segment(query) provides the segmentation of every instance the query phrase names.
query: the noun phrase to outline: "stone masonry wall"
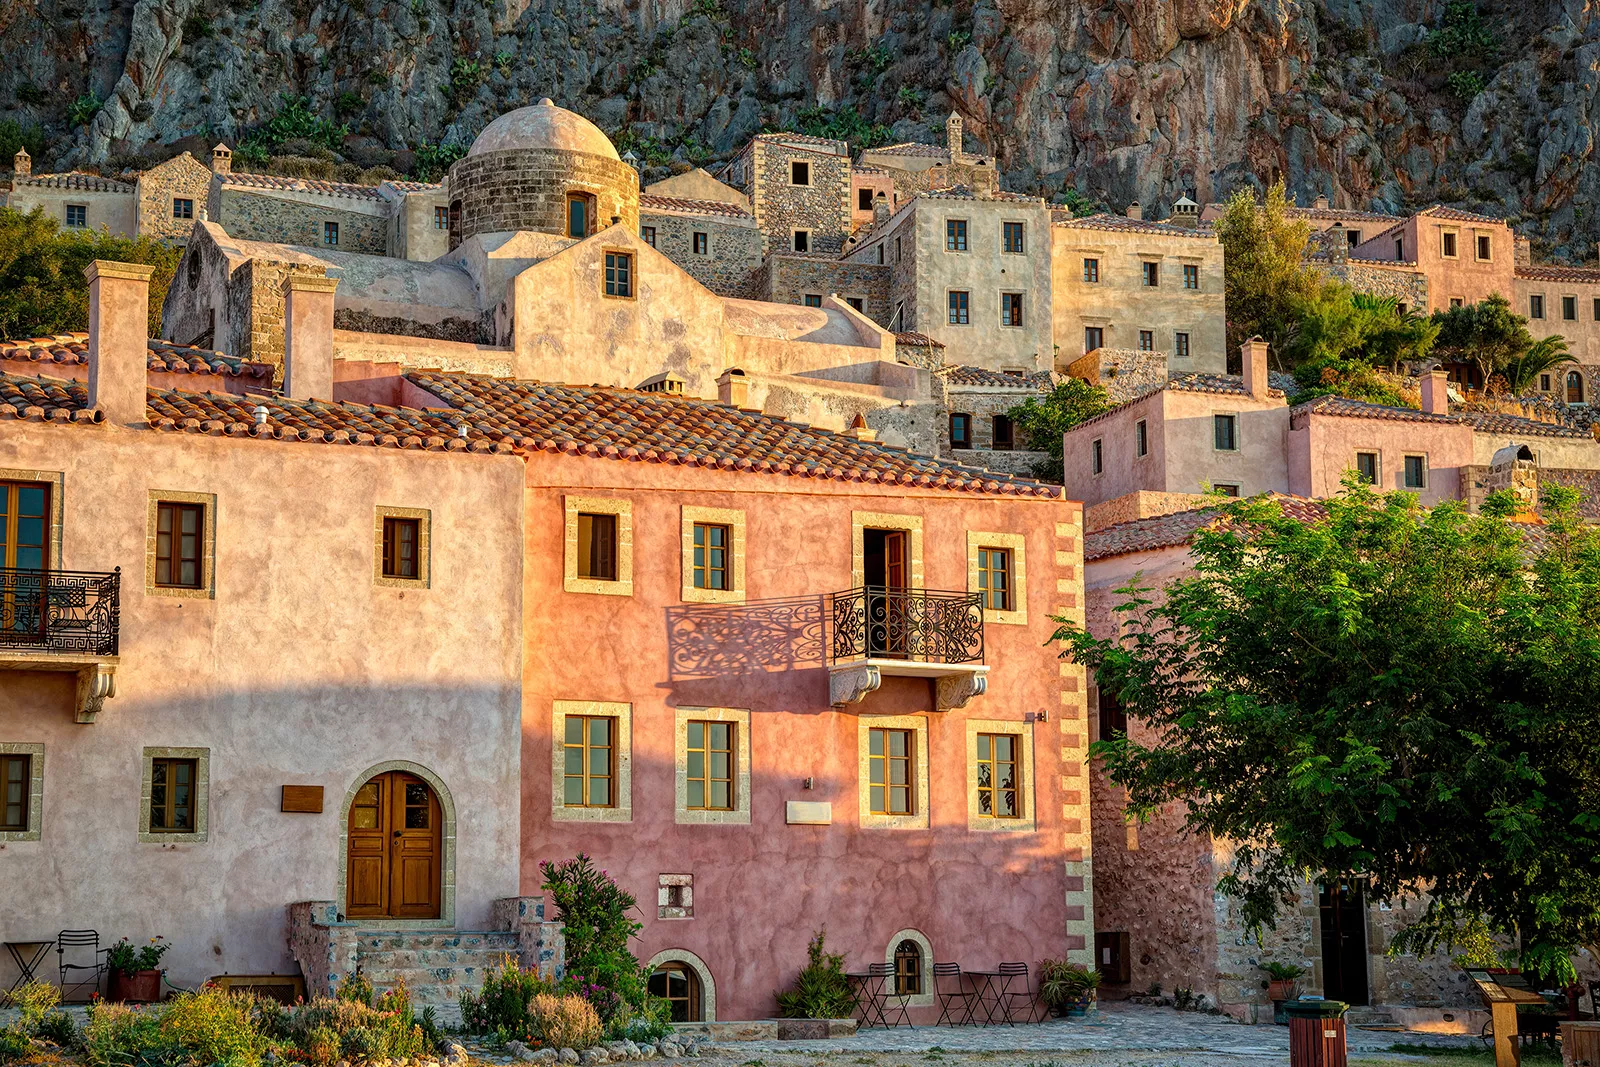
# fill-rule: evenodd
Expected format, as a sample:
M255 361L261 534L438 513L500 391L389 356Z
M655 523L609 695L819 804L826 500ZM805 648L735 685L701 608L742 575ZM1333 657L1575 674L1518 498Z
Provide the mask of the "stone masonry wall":
M466 157L452 166L448 183L453 198L461 201L461 241L479 234L525 230L562 235L566 233L567 192L586 192L596 197L593 230L605 229L614 215L635 232L639 224L638 173L624 163L597 155L548 149L510 149Z
M885 264L892 270L889 295L890 319L894 320L896 307L901 309L900 322L888 321L888 328L898 331L912 330L918 319L918 268L916 218L915 212L907 212L901 221L884 237L882 244Z
M1358 291L1382 297L1391 297L1407 305L1410 309L1424 311L1428 308L1428 277L1420 272L1379 267L1346 260L1341 262L1317 263L1322 272Z
M902 203L912 197L933 189L940 189L966 185L979 194L996 192L999 188L998 173L994 166L965 163L944 163L919 171L897 169L892 172L896 197Z
M285 302L282 283L291 273L321 276L326 274L325 268L253 258L246 261L234 273L228 292L228 319L232 336L227 351L238 358L272 364L274 384L281 384L285 351Z
M755 275L761 266L762 242L760 231L748 220L737 222L712 216L692 216L642 211L640 215L641 232L646 226L655 228L655 248L713 292L728 297L749 297L754 295ZM707 234L707 255L696 255L693 250L693 236L696 232Z
M751 203L769 252L791 249L791 232L795 229L810 230L810 252L840 254L851 225L851 163L849 157L796 149L765 141L756 141L753 146L754 189ZM791 164L794 160L810 163L810 186L791 185Z
M139 235L176 243L186 242L207 204L213 173L186 152L141 174L137 183L137 228ZM179 198L189 200L193 206L190 218L179 218L174 215L174 201Z
M1580 469L1540 468L1537 473L1541 485L1545 483L1578 489L1582 495L1579 507L1580 514L1591 521L1600 521L1600 471ZM1486 484L1490 468L1486 464L1460 467L1460 484L1459 499L1465 501L1469 510L1477 512L1489 490Z
M218 197L220 214L215 218L231 236L241 239L313 247L335 247L342 251L386 255L388 246L388 225L385 215L340 209L264 195L234 187L223 187ZM339 225L338 245L324 245L324 222L335 222Z
M1090 723L1086 675L1082 665L1063 659L1059 661L1059 706L1052 711L1058 725L1062 759L1062 844L1066 871L1065 916L1067 959L1072 962L1094 967L1096 919L1094 906L1089 763ZM1086 622L1082 515L1080 506L1072 503L1073 518L1056 524L1055 566L1057 595L1050 604L1052 616L1065 618L1082 628ZM1042 742L1054 731L1044 730L1039 734Z
M863 313L880 325L887 324L889 316L889 267L875 264L774 254L768 256L761 275L759 290L761 299L779 303L802 304L807 294L825 297L835 292L842 298L862 298Z

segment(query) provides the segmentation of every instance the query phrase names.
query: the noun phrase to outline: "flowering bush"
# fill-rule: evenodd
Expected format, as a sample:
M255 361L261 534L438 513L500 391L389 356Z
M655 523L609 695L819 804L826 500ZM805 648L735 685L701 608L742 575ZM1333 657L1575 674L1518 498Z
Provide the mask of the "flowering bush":
M487 969L483 985L478 993L463 992L459 999L464 1028L472 1032L501 1035L503 1039L530 1039L529 1003L537 995L555 992L554 984L540 977L536 971L521 968L516 958L508 954L499 963Z
M570 994L557 996L541 992L532 997L528 1007L531 1037L537 1046L580 1050L596 1046L604 1035L600 1016L590 1001L581 996Z
M78 1043L76 1028L68 1014L53 1010L60 1000L60 990L47 982L31 981L8 993L0 993L0 1005L10 1004L19 1010L19 1018L13 1025L0 1029L0 1063L36 1058L42 1050L35 1043L40 1042L68 1048Z
M107 965L109 969L129 977L140 971L159 969L162 957L173 947L162 936L150 938L148 944L135 949L126 937L122 938L107 951Z

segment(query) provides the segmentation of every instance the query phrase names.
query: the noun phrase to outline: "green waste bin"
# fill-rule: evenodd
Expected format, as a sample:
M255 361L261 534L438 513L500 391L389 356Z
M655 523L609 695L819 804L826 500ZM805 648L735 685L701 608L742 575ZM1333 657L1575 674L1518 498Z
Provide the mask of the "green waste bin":
M1290 1067L1347 1067L1346 1027L1343 1017L1349 1006L1346 1002L1303 998L1285 1002L1284 1007L1289 1018L1290 1038Z

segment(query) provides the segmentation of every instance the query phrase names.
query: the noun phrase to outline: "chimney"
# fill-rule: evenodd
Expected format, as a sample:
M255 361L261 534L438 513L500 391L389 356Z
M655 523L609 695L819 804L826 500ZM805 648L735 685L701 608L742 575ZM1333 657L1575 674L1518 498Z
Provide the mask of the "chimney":
M892 214L887 196L881 189L875 195L873 201L873 222L874 226L881 224L889 218Z
M963 154L963 122L961 118L956 112L952 111L946 122L946 135L948 152L952 163L960 162Z
M1127 205L1125 214L1127 218L1138 220L1142 218L1142 210L1139 201L1133 201Z
M1330 260L1335 263L1342 263L1347 261L1350 247L1348 233L1342 223L1336 221L1329 231L1329 236L1323 244Z
M847 428L842 432L843 436L848 436L856 440L870 442L876 440L876 432L868 427L863 414L858 411L852 418Z
M1424 373L1421 377L1420 388L1422 409L1425 413L1441 415L1449 414L1447 374L1443 369L1434 369Z
M1531 266L1531 239L1521 235L1514 235L1514 266Z
M285 302L285 349L282 392L291 399L333 398L333 331L334 293L338 282L336 278L295 273L288 276L283 283Z
M20 181L25 180L31 176L31 158L24 147L19 147L14 157L12 181L12 189L16 188Z
M1243 382L1250 396L1260 399L1266 399L1268 394L1268 345L1258 337L1254 337L1240 345Z
M231 174L231 150L223 143L219 142L212 150L211 170L214 174L222 175Z
M145 425L147 418L148 310L150 281L154 267L95 259L83 271L89 283L89 352L88 407L100 409L109 423L120 426Z
M717 379L718 399L720 403L738 408L745 408L749 406L749 383L743 371L737 368L729 368Z
M1329 197L1323 194L1319 194L1315 199L1314 204L1314 208L1318 210L1328 210L1330 207Z

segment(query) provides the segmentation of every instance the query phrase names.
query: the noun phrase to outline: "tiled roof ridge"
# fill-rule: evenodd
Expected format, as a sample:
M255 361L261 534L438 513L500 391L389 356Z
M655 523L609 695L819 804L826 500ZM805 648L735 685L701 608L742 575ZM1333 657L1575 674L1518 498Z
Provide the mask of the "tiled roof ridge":
M957 185L933 188L920 192L915 196L932 199L966 199L978 201L1024 202L1043 203L1042 198L1000 189L980 193L964 183Z
M1328 218L1337 221L1347 218L1358 221L1373 221L1391 223L1405 221L1405 217L1357 209L1305 207L1290 207L1286 213L1291 217Z
M1553 264L1528 264L1514 266L1514 276L1534 280L1592 282L1600 282L1600 266Z
M149 370L182 373L207 373L235 377L267 378L273 373L270 365L244 360L200 347L152 338L147 340ZM8 359L39 363L84 365L88 363L88 332L73 331L62 334L0 342L0 360Z
M71 188L93 191L124 193L135 193L135 185L118 179L81 171L70 171L53 173L33 174L25 178L14 178L15 184L60 188Z
M639 205L641 209L654 206L667 210L675 210L699 214L723 215L741 218L754 218L751 213L738 205L716 200L667 196L655 194L641 193L639 197Z
M1414 408L1363 401L1334 394L1326 394L1295 405L1290 413L1312 412L1344 417L1364 417L1405 421L1436 422L1459 424L1466 420L1456 415L1431 413Z
M1348 255L1346 257L1347 262L1380 268L1407 269L1415 269L1418 264L1416 260L1394 260Z
M383 199L379 186L370 186L317 179L235 171L219 176L222 184L247 188L276 189L284 191L303 192L360 199Z
M943 348L947 347L944 343L926 334L914 331L899 331L894 334L897 343L915 346L921 346Z
M1084 558L1086 562L1137 552L1173 547L1188 543L1199 530L1221 517L1220 512L1232 502L1220 498L1216 503L1209 503L1175 512L1127 520L1086 533L1083 540ZM1325 508L1320 501L1271 490L1261 496L1279 504L1288 517L1304 521L1325 516Z
M1213 240L1218 240L1214 230L1209 224L1182 225L1166 221L1135 219L1104 212L1082 217L1074 217L1066 210L1057 208L1052 210L1052 224L1064 228L1098 229L1143 232L1157 235L1180 236Z

